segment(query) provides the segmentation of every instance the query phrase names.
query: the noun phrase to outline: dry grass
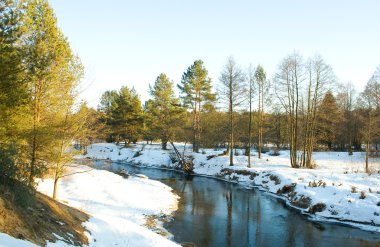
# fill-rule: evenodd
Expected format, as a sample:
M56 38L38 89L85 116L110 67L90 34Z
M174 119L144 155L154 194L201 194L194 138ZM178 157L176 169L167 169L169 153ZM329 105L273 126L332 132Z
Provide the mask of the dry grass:
M55 201L51 198L37 192L33 203L28 207L24 208L16 205L11 193L4 187L0 185L0 231L17 238L27 240L41 246L46 246L46 241L55 242L58 236L66 242L73 245L80 246L88 244L88 240L84 233L85 229L81 224L88 220L89 216L78 210Z

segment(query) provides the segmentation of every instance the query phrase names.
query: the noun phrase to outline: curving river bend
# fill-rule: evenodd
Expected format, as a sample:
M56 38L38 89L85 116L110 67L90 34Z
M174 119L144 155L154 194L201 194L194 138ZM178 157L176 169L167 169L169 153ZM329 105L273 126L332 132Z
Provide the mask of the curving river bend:
M203 177L196 177L186 178L180 173L173 171L137 167L126 164L115 163L111 164L103 161L95 161L92 165L96 168L116 172L123 168L130 172L143 174L154 180L158 180L168 185L181 197L179 202L178 209L173 216L174 220L164 225L167 230L174 235L174 240L179 243L189 242L198 247L234 247L257 246L341 246L380 246L380 234L373 233L350 227L336 224L318 223L308 220L306 216L288 208L283 201L256 189L252 190L247 190L241 186L234 184Z

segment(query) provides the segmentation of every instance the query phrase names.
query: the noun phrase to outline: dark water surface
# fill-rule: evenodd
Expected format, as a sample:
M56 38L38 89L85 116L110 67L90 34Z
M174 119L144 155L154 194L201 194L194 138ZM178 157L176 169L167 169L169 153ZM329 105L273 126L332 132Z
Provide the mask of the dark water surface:
M101 161L95 161L94 166L98 169L104 169L116 172L123 168L130 172L143 174L152 179L161 181L171 187L181 198L179 202L178 209L174 214L174 220L163 226L173 235L176 242L192 242L198 247L234 247L257 246L351 246L380 246L380 234L364 231L351 227L334 224L318 223L310 221L307 217L285 206L284 202L256 189L252 190L247 190L238 185L203 177L197 177L185 178L182 174L172 171L134 167L126 164L108 163Z

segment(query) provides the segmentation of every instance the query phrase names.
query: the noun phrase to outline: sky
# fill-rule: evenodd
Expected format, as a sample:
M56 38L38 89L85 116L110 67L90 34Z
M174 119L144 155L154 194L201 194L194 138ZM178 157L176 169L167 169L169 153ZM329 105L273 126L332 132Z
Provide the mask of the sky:
M267 72L267 77L272 78L283 58L296 51L306 58L319 54L331 65L339 81L343 83L351 81L360 92L380 62L380 1L376 0L261 0L194 0L190 1L172 0L79 0L48 0L56 13L59 26L67 37L74 52L79 55L85 67L86 74L82 81L81 97L94 107L98 105L101 94L107 90L119 89L123 86L135 87L144 102L149 97L148 88L160 73L166 73L176 84L180 82L182 74L196 59L202 59L214 84L218 83L219 74L228 57L233 56L237 63L244 68L261 64Z

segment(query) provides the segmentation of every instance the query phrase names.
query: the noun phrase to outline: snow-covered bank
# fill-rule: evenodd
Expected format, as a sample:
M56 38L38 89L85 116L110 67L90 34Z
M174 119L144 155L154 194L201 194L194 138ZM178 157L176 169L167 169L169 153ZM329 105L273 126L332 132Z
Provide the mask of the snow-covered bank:
M317 169L296 169L290 168L288 151L281 151L279 156L271 156L264 154L262 159L258 159L257 155L253 157L252 168L246 168L247 162L247 156L235 156L235 164L232 168L228 165L229 160L227 156L218 156L211 158L207 156L221 153L221 151L203 150L203 154L193 153L187 150L186 155L192 155L195 173L222 178L244 184L247 188L256 186L288 201L290 205L299 209L304 213L308 213L317 220L327 220L344 222L368 230L380 232L380 174L369 175L364 172L363 153L354 153L353 157L343 152L321 152L315 153L314 158L317 165ZM160 145L136 145L131 148L119 147L113 144L94 144L88 147L87 154L83 157L98 159L109 159L115 161L126 161L138 165L156 167L166 167L173 168L177 165L171 161L170 156L171 150L166 151L160 150ZM379 164L376 160L371 165L374 170L379 170ZM181 152L182 147L178 145Z
M90 220L84 224L89 233L88 236L90 246L131 246L135 247L140 246L178 246L177 244L150 230L144 227L147 215L168 215L177 208L178 197L171 192L171 188L157 181L133 177L126 179L120 176L107 171L93 170L86 166L79 166L71 169L70 173L77 173L71 176L65 177L59 184L58 196L59 200L73 207L83 210L91 216ZM52 195L53 183L52 179L47 179L39 184L38 190L48 195ZM89 170L90 172L78 173Z
M23 247L37 247L37 245L31 243L23 240L17 239L14 238L6 234L2 233L0 233L0 247L8 247L12 246Z

